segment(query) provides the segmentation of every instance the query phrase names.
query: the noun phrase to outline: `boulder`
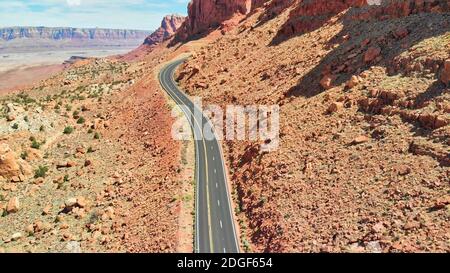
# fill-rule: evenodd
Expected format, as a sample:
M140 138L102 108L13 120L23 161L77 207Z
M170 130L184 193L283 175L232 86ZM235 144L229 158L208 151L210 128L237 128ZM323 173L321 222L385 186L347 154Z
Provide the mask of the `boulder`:
M351 90L354 87L359 84L360 80L361 79L357 76L353 75L346 83L346 87L350 88Z
M370 139L366 136L362 135L360 136L359 136L353 139L352 144L355 145L362 144L368 142Z
M444 62L444 66L443 67L440 75L440 79L444 84L449 85L450 83L450 59Z
M9 201L6 208L7 213L16 213L20 209L20 205L19 200L17 197L14 197L9 200Z
M320 84L325 90L327 90L333 87L332 86L333 77L329 75L326 75L321 79Z
M23 160L18 158L17 156L10 148L6 143L2 143L4 144L0 144L0 176L11 179L11 178L16 177L19 181L24 179L26 175L29 176L32 172L31 168L28 163Z
M376 46L374 47L370 47L366 52L364 55L364 62L366 63L370 63L372 62L380 56L381 52L381 48Z
M344 107L343 103L339 102L333 102L328 108L327 113L331 114L332 113L337 112Z

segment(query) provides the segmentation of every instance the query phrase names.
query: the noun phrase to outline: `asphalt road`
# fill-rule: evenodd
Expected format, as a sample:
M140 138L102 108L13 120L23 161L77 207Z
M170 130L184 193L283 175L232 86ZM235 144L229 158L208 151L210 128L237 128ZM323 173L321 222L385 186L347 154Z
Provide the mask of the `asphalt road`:
M226 175L221 148L215 136L210 137L206 137L204 132L212 129L207 118L202 114L194 116L194 109L198 109L196 105L183 93L177 85L173 77L175 69L186 60L182 59L171 63L164 67L160 72L159 77L160 83L163 88L179 106L186 106L181 108L189 120L195 138L196 154L196 195L195 208L196 212L195 227L195 252L200 253L238 253L239 249L238 242L231 209L231 197L226 178Z

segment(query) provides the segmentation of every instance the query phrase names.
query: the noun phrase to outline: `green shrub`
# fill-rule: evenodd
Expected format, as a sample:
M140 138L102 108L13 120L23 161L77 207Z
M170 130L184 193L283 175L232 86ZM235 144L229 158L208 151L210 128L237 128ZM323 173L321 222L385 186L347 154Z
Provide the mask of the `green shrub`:
M35 139L32 140L31 148L36 149L40 149L41 145L41 143L40 143Z
M33 177L38 178L43 178L47 175L46 174L48 171L49 170L47 166L39 166L37 170L35 170L35 176Z
M94 135L94 139L100 139L101 136L100 135L97 131Z
M85 122L85 118L81 117L77 120L77 124L84 124Z
M17 130L19 127L20 126L16 123L15 122L12 126L12 129Z
M92 147L90 147L87 149L87 153L93 153L94 151Z
M65 128L63 132L65 134L69 134L73 133L74 129L73 127L69 126L65 127Z

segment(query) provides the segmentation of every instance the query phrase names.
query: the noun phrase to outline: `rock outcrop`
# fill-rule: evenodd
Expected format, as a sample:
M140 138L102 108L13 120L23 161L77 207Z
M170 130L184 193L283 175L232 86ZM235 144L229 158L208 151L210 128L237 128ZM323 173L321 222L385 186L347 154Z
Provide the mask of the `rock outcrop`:
M155 45L165 41L174 35L186 19L184 16L178 15L168 15L163 18L161 25L158 29L145 39L144 45Z
M450 83L450 60L446 60L444 64L444 66L441 72L440 79L444 84L449 85Z
M3 143L0 146L0 176L4 178L18 178L12 180L22 181L21 177L28 176L32 173L29 165L24 161L20 159L17 159L17 155L13 152L7 144Z
M196 35L202 34L212 28L217 28L225 21L230 19L236 15L243 15L248 14L251 10L252 0L219 0L215 1L211 0L192 0L188 6L188 17L179 30L176 35L176 41L184 41Z

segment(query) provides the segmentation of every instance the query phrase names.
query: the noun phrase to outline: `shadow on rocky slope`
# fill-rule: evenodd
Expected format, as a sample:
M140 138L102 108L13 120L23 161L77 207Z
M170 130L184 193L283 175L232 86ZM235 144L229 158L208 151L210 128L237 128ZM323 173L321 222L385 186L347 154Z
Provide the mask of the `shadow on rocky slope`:
M351 19L342 19L343 27L342 31L329 41L329 47L334 49L324 57L322 61L301 79L299 83L286 93L286 97L297 96L311 97L323 92L325 88L319 84L320 80L329 77L329 87L340 85L350 80L353 75L357 75L373 66L385 67L390 75L403 74L406 67L396 63L396 57L409 50L421 42L432 37L437 37L444 34L450 30L450 14L420 14L398 19L393 19L381 21L355 21ZM444 61L440 59L427 59L424 63L408 70L417 70L430 69L434 74L438 72ZM445 86L441 85L436 87L439 91L430 91L431 93L442 92ZM425 92L420 98L424 98L430 92ZM422 25L424 21L428 22L427 26Z

